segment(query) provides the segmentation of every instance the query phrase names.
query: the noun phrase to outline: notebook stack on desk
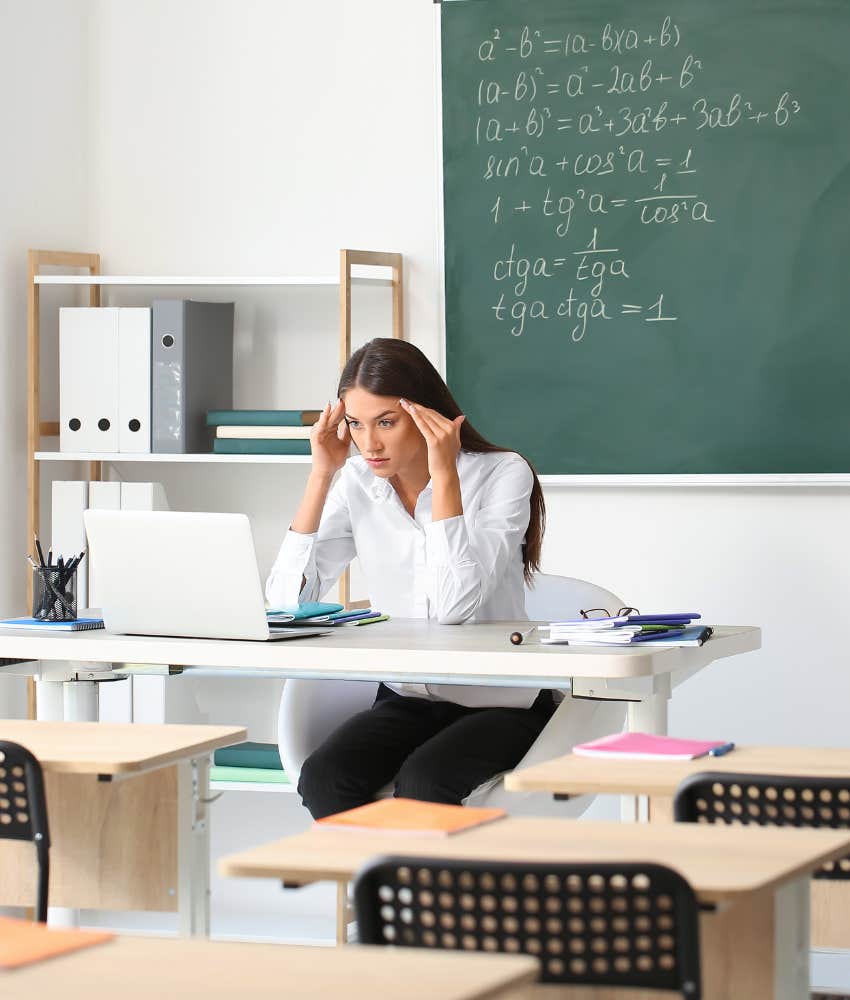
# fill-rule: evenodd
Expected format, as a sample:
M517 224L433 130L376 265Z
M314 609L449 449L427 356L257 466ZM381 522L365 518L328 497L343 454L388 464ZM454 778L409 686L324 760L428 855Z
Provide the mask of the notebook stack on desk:
M540 641L545 644L560 644L584 646L625 646L637 644L666 645L702 645L713 633L709 626L691 624L701 617L699 613L641 614L636 614L588 619L584 618L555 622L539 628L544 634Z

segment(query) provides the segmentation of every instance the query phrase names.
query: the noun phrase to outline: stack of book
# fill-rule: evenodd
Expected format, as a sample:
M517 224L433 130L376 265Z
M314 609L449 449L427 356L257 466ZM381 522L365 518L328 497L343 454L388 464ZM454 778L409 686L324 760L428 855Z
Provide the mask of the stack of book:
M217 429L212 451L217 454L259 454L310 455L309 435L311 427L319 418L322 410L208 410L206 419L207 425Z
M541 643L589 646L622 646L640 643L653 645L700 646L713 634L709 626L691 624L702 616L697 613L675 613L670 614L640 615L636 614L592 619L578 619L554 622L547 626L540 626L540 630L548 635L541 638Z
M213 766L210 773L210 779L215 781L250 782L272 784L288 784L289 780L283 769L277 744L245 742L233 746L221 748L214 751Z

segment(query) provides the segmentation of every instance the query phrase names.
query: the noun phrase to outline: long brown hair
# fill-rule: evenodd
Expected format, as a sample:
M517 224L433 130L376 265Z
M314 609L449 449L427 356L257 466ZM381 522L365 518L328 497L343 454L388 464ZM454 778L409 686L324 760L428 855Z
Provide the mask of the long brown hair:
M377 396L397 396L428 407L451 419L461 415L462 411L441 376L423 353L411 343L392 338L374 338L351 355L341 375L337 393L341 399L350 388L359 387ZM530 519L522 549L525 581L530 582L534 572L539 569L546 514L542 488L533 466L525 459L532 471L533 485L530 500ZM460 428L461 449L475 454L513 451L488 441L465 419Z

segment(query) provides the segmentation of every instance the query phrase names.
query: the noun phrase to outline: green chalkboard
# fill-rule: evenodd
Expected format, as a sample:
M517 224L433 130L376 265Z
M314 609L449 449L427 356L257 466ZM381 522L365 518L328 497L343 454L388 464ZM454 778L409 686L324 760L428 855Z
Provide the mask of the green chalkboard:
M850 54L850 1L834 0L444 0L441 7L447 378L467 416L489 439L522 451L545 474L747 473L850 472Z

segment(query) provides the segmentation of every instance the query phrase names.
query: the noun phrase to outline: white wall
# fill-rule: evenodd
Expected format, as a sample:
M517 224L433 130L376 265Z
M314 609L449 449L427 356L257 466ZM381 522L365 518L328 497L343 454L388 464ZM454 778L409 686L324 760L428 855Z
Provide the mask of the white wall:
M403 251L406 259L406 335L439 360L439 280L434 5L424 0L344 0L224 2L220 0L94 0L84 3L14 5L18 39L43 7L52 10L55 30L12 50L0 66L7 92L23 95L3 108L16 130L30 133L23 164L0 160L1 188L18 193L11 215L14 233L1 233L5 278L0 288L6 449L16 460L3 492L2 566L18 558L23 528L23 255L27 244L87 243L101 252L106 271L162 273L332 273L340 246ZM850 679L843 650L849 548L846 490L813 488L557 489L547 491L549 526L544 559L546 570L595 579L642 609L701 609L709 622L758 624L764 627L764 651L714 665L676 693L670 727L677 733L776 743L844 744ZM238 405L314 405L333 394L337 312L336 294L322 289L238 294ZM176 508L247 509L254 521L263 569L268 565L304 482L303 468L171 469L139 466L126 475L163 478ZM60 106L30 128L20 104L35 105L42 75L30 72L31 59L53 68ZM253 738L269 738L273 710L247 693L240 720L254 725ZM388 315L380 299L358 301L359 337L382 332ZM86 118L86 41L71 11L92 13L91 117ZM80 162L90 162L94 185L85 214L86 177ZM36 90L19 84L32 74ZM70 166L73 184L57 165Z
M23 611L26 588L25 552L32 549L26 538L26 481L27 249L89 249L91 230L89 210L92 150L89 132L90 60L89 33L90 5L69 0L32 0L26 3L0 3L0 134L3 143L0 158L0 407L0 452L5 457L0 468L0 613L9 614ZM0 709L10 711L19 704L21 684L3 679L0 685ZM45 324L48 338L57 321L48 317Z

